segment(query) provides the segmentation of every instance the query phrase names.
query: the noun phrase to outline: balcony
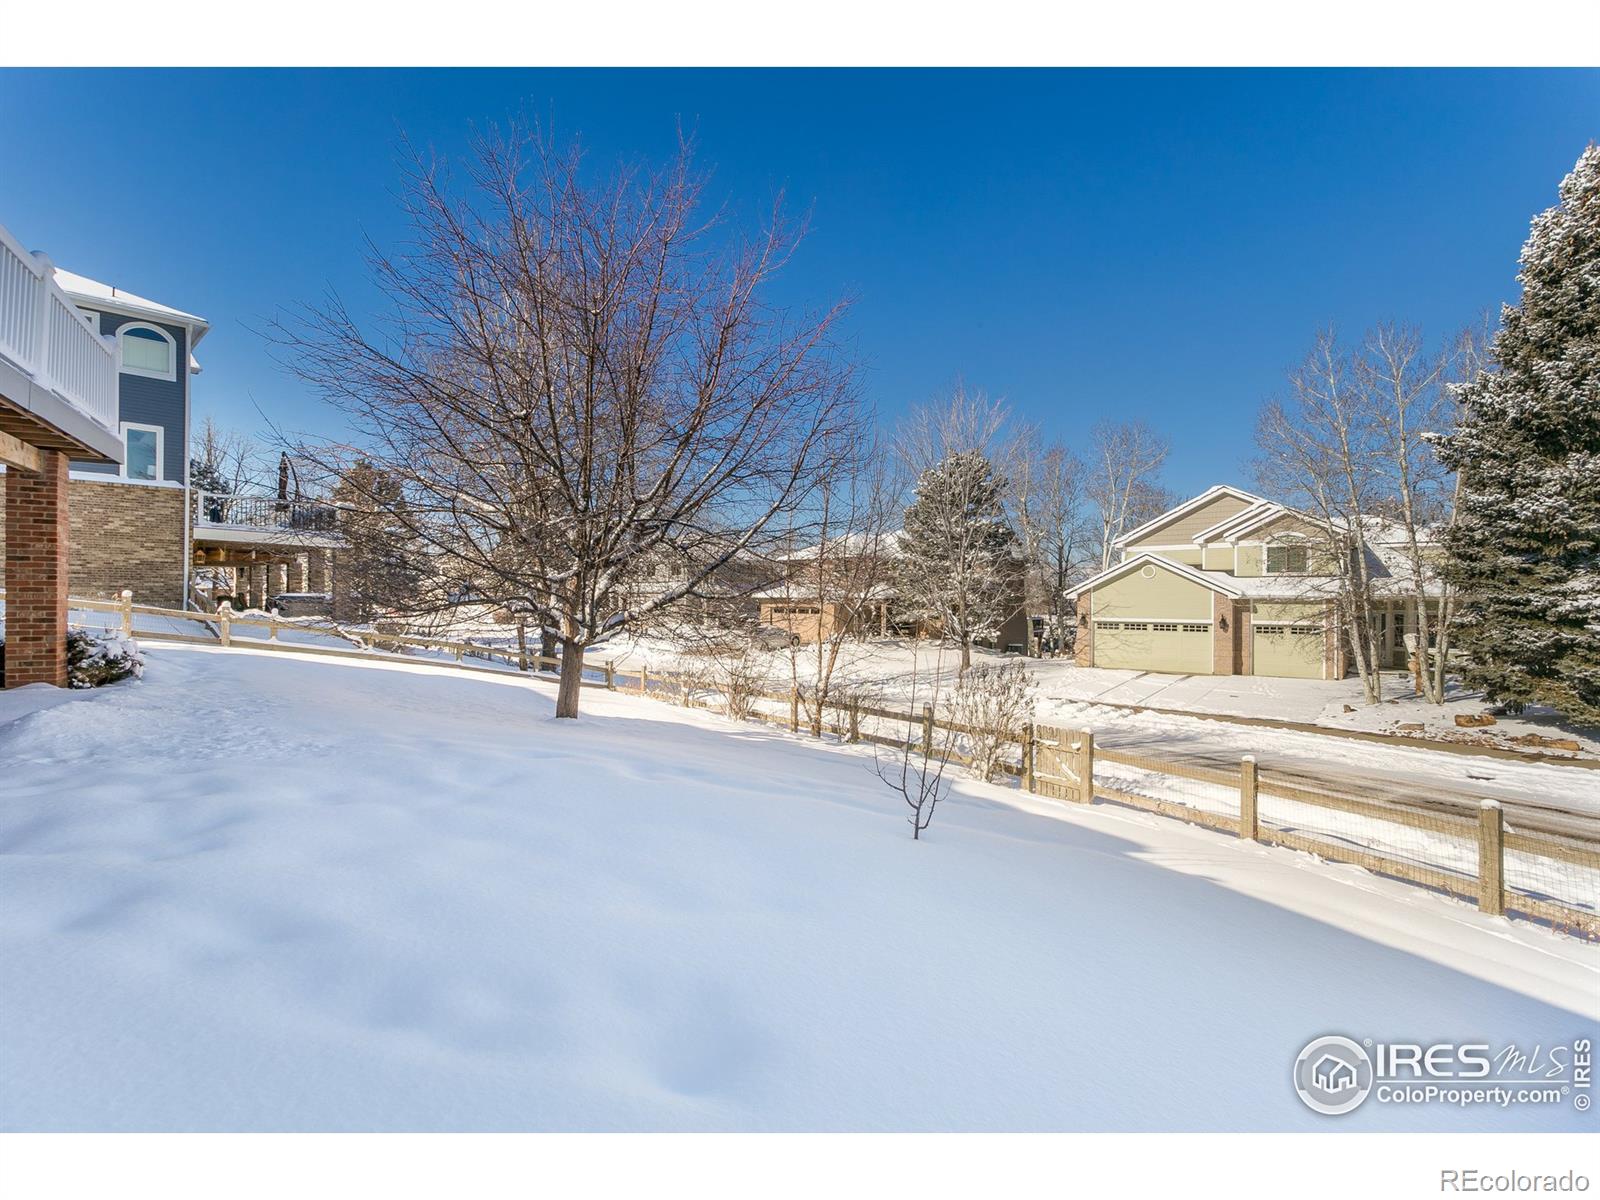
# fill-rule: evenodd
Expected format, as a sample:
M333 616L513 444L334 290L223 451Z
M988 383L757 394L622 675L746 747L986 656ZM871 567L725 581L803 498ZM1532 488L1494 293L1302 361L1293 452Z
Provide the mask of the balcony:
M341 506L320 500L284 499L274 496L227 494L201 491L195 493L192 520L193 537L198 541L332 547L342 543L339 526Z
M77 459L120 463L122 451L118 419L118 370L114 340L100 336L55 280L49 258L26 251L6 228L0 225L0 430L34 446L65 451Z

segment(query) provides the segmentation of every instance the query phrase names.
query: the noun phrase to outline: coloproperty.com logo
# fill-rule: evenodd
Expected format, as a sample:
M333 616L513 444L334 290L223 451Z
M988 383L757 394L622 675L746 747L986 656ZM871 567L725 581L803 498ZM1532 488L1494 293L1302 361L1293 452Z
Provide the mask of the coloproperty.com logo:
M1351 1112L1370 1099L1378 1103L1511 1106L1526 1104L1570 1104L1581 1113L1591 1107L1592 1045L1588 1037L1548 1046L1518 1047L1514 1042L1498 1047L1485 1043L1434 1043L1359 1041L1340 1035L1325 1035L1309 1042L1294 1061L1293 1080L1297 1094L1312 1111L1333 1117Z

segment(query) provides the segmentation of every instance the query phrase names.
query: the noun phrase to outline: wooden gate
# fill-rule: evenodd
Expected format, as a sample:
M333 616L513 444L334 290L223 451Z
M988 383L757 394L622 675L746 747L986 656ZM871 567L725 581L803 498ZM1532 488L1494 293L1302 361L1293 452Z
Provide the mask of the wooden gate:
M1055 798L1083 802L1092 801L1093 739L1091 732L1040 725L1034 727L1031 741L1032 765L1029 781L1035 793Z

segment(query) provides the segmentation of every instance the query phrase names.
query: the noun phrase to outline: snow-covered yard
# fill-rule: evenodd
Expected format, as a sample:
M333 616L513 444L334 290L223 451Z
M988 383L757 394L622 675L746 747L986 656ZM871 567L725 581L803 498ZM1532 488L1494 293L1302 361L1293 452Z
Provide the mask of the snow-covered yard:
M1288 1084L1293 1057L1313 1035L1467 1037L1544 1044L1599 1032L1600 949L1388 881L1106 805L1087 810L965 780L919 844L862 749L827 746L624 695L587 691L579 723L553 721L551 684L429 668L148 643L145 679L90 693L0 692L0 864L0 1125L7 1129L1540 1129L1588 1127L1572 1110L1369 1106L1335 1122L1304 1110Z

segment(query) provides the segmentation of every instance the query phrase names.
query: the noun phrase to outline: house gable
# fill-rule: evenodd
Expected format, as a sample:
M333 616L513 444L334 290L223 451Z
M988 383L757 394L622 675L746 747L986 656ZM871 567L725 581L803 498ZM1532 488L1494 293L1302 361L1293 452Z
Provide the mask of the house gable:
M1159 546L1195 546L1195 536L1261 503L1259 497L1225 485L1217 485L1135 529L1117 542L1128 552ZM1196 565L1200 562L1196 550Z

